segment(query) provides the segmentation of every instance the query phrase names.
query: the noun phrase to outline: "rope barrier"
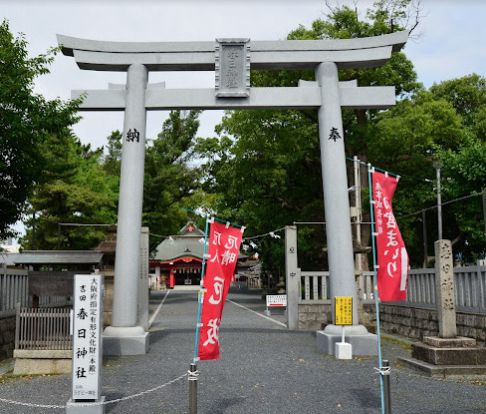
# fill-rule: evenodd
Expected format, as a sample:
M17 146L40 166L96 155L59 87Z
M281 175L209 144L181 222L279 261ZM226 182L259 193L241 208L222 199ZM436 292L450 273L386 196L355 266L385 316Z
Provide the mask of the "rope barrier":
M117 399L100 402L86 403L77 403L76 406L95 406L112 404L133 399L153 392L161 389L167 386L179 381L189 374L186 372L178 377L161 385L152 388L138 393L123 397ZM2 402L13 405L25 406L29 407L38 408L61 409L65 409L67 405L40 404L30 403L0 398L0 402Z
M379 367L381 368L374 367L375 373L383 375L391 375L391 367Z
M196 370L197 371L192 371L188 370L187 373L189 382L190 381L197 381L200 374L200 371Z
M247 241L256 239L268 236L272 236L270 235L284 230L285 230L285 227L282 227L266 233L265 233L253 236L247 237L244 238L243 241Z

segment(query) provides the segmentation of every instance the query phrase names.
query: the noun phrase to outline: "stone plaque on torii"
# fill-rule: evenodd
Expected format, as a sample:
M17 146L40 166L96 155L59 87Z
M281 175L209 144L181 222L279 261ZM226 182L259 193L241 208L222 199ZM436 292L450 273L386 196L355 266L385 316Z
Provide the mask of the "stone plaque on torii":
M339 40L308 40L252 41L248 39L219 39L207 42L114 42L89 40L57 35L64 54L73 57L80 68L88 70L127 72L127 86L101 90L72 91L73 98L86 94L80 109L84 111L125 111L118 220L112 326L106 328L104 339L111 353L126 354L145 353L148 345L147 335L142 327L137 326L137 285L142 209L146 110L199 109L316 108L318 113L328 251L331 296L352 296L357 304L347 182L341 108L386 108L395 104L395 87L358 87L355 82L339 82L337 69L375 67L383 64L407 42L408 32L397 33L367 38ZM148 84L148 71L215 71L215 88L185 89L173 89ZM250 69L280 70L285 69L315 69L316 82L300 82L298 87L248 87ZM367 334L364 326L356 325L347 329L349 336ZM331 326L325 329L326 340L332 342L335 337ZM353 321L358 321L357 309L354 309Z

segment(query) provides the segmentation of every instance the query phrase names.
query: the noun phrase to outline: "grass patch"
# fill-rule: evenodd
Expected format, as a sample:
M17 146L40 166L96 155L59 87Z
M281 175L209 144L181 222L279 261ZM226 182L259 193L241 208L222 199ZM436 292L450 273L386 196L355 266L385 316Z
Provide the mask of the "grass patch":
M388 344L396 345L407 351L411 351L412 350L412 346L410 342L404 339L402 339L397 337L387 336L382 336L382 342Z
M22 380L32 380L38 378L47 377L51 377L59 375L63 375L61 374L20 374L22 375L17 374L13 374L13 370L0 376L0 384L5 384L9 382L17 381Z

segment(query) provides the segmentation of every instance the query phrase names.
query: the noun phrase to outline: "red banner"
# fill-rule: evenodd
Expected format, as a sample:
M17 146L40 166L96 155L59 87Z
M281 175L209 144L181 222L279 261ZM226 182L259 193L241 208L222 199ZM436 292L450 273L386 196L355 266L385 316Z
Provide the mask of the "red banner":
M200 360L208 360L219 359L220 355L219 338L219 327L221 322L224 304L233 276L237 262L243 233L242 229L233 227L217 222L213 222L210 227L210 232L208 254L204 279L204 283L205 291L202 297L202 304L201 325L198 350Z
M399 301L406 300L407 280L409 265L408 255L392 209L392 200L398 183L398 179L385 174L374 171L372 174L374 207L378 266L377 273L379 299L384 302L391 301Z

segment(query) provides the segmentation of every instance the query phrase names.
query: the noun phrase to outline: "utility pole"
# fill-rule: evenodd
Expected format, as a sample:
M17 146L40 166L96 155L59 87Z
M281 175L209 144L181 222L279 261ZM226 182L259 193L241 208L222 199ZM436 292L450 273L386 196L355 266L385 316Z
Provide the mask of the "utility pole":
M486 191L483 191L482 197L483 211L484 227L484 231L486 237Z
M437 198L438 220L438 240L442 240L442 214L441 191L441 164L439 160L435 160L437 161L434 161L434 166L436 169L436 177L437 185L436 183L437 193Z
M361 186L360 163L358 157L354 155L353 160L354 173L355 209L356 241L356 245L361 249L361 225L362 219ZM360 272L362 269L361 257L361 253L357 253L355 257L355 266L357 271Z
M35 250L35 246L36 242L35 237L36 239L36 220L35 209L33 212L33 217L32 234L32 250Z
M423 263L423 267L427 269L428 261L428 246L427 233L426 214L426 210L422 210L422 222L423 242L423 256L424 254Z

